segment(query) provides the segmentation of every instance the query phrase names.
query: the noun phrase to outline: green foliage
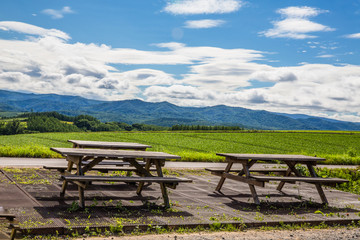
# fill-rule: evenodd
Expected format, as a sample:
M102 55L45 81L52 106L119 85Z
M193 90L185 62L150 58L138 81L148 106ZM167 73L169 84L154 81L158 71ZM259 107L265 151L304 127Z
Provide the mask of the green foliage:
M153 131L166 130L169 128L143 124L134 124L130 125L122 122L110 122L104 123L92 116L88 115L79 115L75 117L65 115L55 112L32 112L30 113L24 113L13 119L2 119L0 122L0 135L11 135L25 133L52 132L68 132L91 131L97 132L100 131Z
M27 128L29 131L48 132L76 132L80 130L75 126L74 125L61 122L59 119L53 117L39 116L32 116L28 118L27 123Z
M20 121L16 120L12 120L14 121L0 122L0 135L11 135L24 133L25 130L23 125L22 125Z
M345 191L357 194L360 194L360 167L356 168L358 169L346 169L342 168L334 169L323 168L319 168L316 170L318 175L322 177L330 177L341 178L349 180L349 182L340 184L337 184L335 188L341 190L341 191Z
M35 145L31 144L29 145L18 146L10 145L0 146L0 156L13 157L20 157L39 158L58 158L62 156L50 150L50 149L51 148L40 145Z
M63 114L58 113L58 112L53 111L51 112L38 112L24 113L19 115L18 117L21 117L26 118L38 116L39 117L50 117L55 118L62 121L70 121L70 122L74 121L74 117L65 115Z

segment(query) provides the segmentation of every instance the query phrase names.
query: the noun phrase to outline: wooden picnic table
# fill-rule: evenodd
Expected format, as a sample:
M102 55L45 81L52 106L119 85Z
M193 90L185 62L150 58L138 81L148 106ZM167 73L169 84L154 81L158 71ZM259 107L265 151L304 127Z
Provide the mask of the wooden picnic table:
M0 207L0 219L4 219L8 220L9 224L8 228L12 229L11 230L11 232L9 238L11 240L15 239L16 231L18 229L19 229L18 221L15 219L16 217L15 215L6 211L5 212L1 206Z
M265 187L265 182L274 181L280 181L280 182L276 190L281 191L286 182L293 183L299 181L315 184L317 190L323 203L328 203L321 185L324 184L332 184L348 182L347 180L338 178L324 178L318 177L314 169L314 167L317 163L326 160L323 158L301 155L262 154L247 154L225 153L217 153L217 155L225 157L228 163L225 169L222 170L209 168L205 169L213 174L221 177L215 190L220 192L226 178L238 181L243 182L248 184L255 203L260 204L256 191L255 186ZM249 174L252 172L256 172L256 170L252 171L251 167L255 165L259 160L264 161L273 161L277 160L285 163L288 167L285 173L285 176L277 176L259 175ZM302 164L306 165L311 177L304 176L301 172L297 170L295 166L297 164ZM241 171L232 171L232 167L234 163L240 163L242 167Z
M124 182L128 183L133 182L138 182L137 194L141 194L142 189L145 182L154 182L160 185L165 207L170 207L167 191L167 187L175 188L178 183L183 182L191 182L191 180L189 179L173 177L163 177L162 167L165 163L165 160L176 159L180 159L180 156L173 155L161 152L139 151L114 150L104 149L93 149L71 148L52 148L50 149L66 157L67 163L68 161L67 169L62 175L63 183L60 195L64 196L67 187L67 183L70 181L78 185L79 197L79 207L85 207L84 191L88 183L97 181L110 182ZM107 158L111 158L113 160L129 162L132 167L135 167L140 176L124 176L118 177L85 175L85 173L89 171ZM155 176L150 172L150 167L155 165L157 176ZM72 169L74 164L76 169L76 174L71 174ZM145 165L140 164L139 161L145 161ZM83 164L86 160L87 164Z
M90 148L109 149L120 149L135 150L139 150L144 151L148 148L150 148L153 146L143 144L128 142L114 142L94 141L74 140L69 140L67 141L73 143L73 147L76 148Z

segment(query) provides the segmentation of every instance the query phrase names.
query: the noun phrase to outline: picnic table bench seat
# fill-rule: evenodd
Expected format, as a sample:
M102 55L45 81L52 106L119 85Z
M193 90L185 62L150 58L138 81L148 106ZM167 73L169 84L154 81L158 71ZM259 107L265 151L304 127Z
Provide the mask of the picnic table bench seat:
M249 169L249 172L255 172L264 174L275 173L283 175L286 173L287 169ZM205 168L205 170L209 171L213 174L217 175L217 173L221 174L222 173L225 171L224 168ZM242 171L244 169L230 169L229 173L230 172L234 172L238 173Z
M99 165L101 166L96 166L91 169L92 170L104 173L108 173L110 171L124 171L131 172L129 171L137 172L137 169L134 167L125 167L109 166ZM56 170L60 172L60 173L64 173L67 169L67 166L54 165L48 166L43 166L44 169L52 170ZM156 171L156 169L154 168L150 168L149 171ZM72 170L76 170L76 167L74 166L73 165Z
M68 181L72 181L91 182L101 181L112 182L151 182L162 183L183 182L192 182L192 180L191 179L175 177L137 177L119 176L115 177L111 176L94 176L88 175L84 176L74 175L67 175L65 176L61 176L61 179Z
M17 217L13 214L9 213L0 212L0 218L5 219L9 221L9 225L8 228L11 229L10 238L11 240L15 239L16 231L18 229L19 229L18 221L14 219Z
M333 184L340 183L344 183L349 182L348 180L339 178L331 178L311 177L300 177L294 176L290 177L274 176L265 176L251 175L251 178L255 179L259 181L267 182L272 181L279 181L291 183L292 182L301 182L314 183L312 184L318 183Z
M113 182L136 183L163 183L167 185L167 187L169 187L175 189L179 182L192 182L192 180L191 179L175 177L144 177L122 176L94 176L88 175L84 176L74 175L64 175L66 176L61 176L61 180L63 180L72 182L76 182L79 184L85 183L100 182ZM86 186L85 184L84 187Z

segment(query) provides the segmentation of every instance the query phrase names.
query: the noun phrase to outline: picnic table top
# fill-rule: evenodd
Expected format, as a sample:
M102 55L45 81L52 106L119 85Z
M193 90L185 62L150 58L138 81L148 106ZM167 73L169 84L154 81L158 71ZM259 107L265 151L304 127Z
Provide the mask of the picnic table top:
M113 142L95 141L75 140L68 140L68 142L70 142L74 144L86 147L95 147L100 148L104 147L108 148L127 149L139 149L150 148L153 146L143 144L128 142Z
M162 152L142 151L131 151L123 150L101 149L93 149L71 148L51 148L51 150L65 156L69 155L72 156L87 156L116 158L136 158L159 159L181 159L181 157L179 156L166 153Z
M288 161L305 162L324 161L327 159L323 158L315 157L303 155L280 154L248 154L228 153L217 153L216 155L227 157L229 157L233 159L242 160L261 160L268 161L277 160Z

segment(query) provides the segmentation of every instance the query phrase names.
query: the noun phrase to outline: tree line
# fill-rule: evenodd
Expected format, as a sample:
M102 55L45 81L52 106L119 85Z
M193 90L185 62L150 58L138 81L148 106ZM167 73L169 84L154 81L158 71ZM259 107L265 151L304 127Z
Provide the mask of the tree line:
M89 131L93 132L102 131L161 131L165 130L176 131L214 131L218 130L223 131L240 130L244 130L244 127L234 126L215 126L193 125L174 125L171 127L163 127L159 126L135 123L133 124L129 124L122 122L102 122L93 116L87 115L69 116L55 112L32 112L19 115L13 120L9 119L0 122L0 135L8 135L28 133L49 132L72 132Z
M47 132L71 132L90 131L94 132L99 131L150 131L167 130L167 128L156 126L136 123L134 124L129 124L121 122L108 122L104 123L92 116L88 115L69 116L54 112L39 112L35 113L28 113L17 116L18 119L4 121L0 121L0 135L8 135L28 133Z

